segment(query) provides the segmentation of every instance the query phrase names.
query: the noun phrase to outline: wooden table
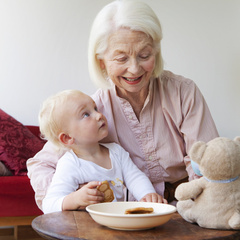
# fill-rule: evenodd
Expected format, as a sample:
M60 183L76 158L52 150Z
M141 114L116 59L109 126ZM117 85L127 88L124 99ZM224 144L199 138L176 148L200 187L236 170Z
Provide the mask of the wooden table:
M87 212L83 211L63 211L39 216L34 219L32 223L32 226L35 231L44 238L49 239L60 239L67 240L80 239L84 240L88 239L97 240L126 240L128 239L139 240L143 239L180 240L219 239L240 239L240 231L232 231L204 229L197 225L186 222L178 213L174 213L174 214L170 221L163 225L149 230L133 231L127 231L113 230L98 224L93 220Z

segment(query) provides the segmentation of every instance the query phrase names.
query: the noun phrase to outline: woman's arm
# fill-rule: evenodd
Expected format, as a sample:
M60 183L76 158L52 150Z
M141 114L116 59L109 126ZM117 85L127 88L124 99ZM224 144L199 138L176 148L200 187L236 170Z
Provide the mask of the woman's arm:
M185 143L187 155L183 158L186 165L186 169L189 175L189 179L192 180L199 177L194 172L191 166L191 162L188 154L191 147L196 141L202 141L207 142L219 136L219 135L207 104L202 94L199 89L193 81L188 86L184 85L182 87L182 107L183 121L181 125L181 131L183 135Z
M38 206L42 211L42 201L45 196L52 179L55 172L57 163L60 158L64 153L62 152L57 151L56 147L51 143L47 142L41 151L36 154L33 158L28 159L27 163L28 175L29 178L34 191L35 191L35 199Z

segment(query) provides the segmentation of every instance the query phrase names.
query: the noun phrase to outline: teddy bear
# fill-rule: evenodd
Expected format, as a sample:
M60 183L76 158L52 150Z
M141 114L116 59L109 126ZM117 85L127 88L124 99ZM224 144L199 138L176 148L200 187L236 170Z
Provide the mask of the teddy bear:
M180 184L176 189L175 196L178 201L176 206L179 213L186 221L193 223L197 223L200 227L216 229L240 229L240 146L240 137L237 137L233 140L223 137L218 137L206 143L199 141L194 143L189 152L190 157L199 167L199 171L202 176L189 182Z

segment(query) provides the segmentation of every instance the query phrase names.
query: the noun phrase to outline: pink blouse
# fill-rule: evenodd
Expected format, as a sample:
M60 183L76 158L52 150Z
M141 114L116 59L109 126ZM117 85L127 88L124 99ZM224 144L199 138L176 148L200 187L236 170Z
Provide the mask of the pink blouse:
M189 176L189 181L197 177L192 170L188 153L193 143L200 140L206 142L218 136L217 130L206 103L201 93L193 81L164 70L160 78L151 80L148 97L147 98L138 120L129 102L117 96L115 88L105 90L99 89L92 97L95 101L99 111L105 115L108 121L109 127L109 136L102 142L115 142L119 144L129 152L134 163L148 176L157 192L163 196L164 192L164 182L175 182ZM40 152L33 158L27 160L28 174L33 188L35 192L35 197L38 205L41 209L41 204L56 168L57 161L61 157L62 153L57 151L49 141Z

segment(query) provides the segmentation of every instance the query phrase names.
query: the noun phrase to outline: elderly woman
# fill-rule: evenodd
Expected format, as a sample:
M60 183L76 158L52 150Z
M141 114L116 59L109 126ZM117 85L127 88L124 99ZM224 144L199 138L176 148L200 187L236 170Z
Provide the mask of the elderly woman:
M201 93L193 81L164 70L160 44L162 37L162 30L158 19L150 7L144 3L132 1L114 1L103 8L96 17L92 27L89 43L89 72L92 78L101 88L92 96L98 106L98 110L106 116L109 124L109 134L103 142L116 142L128 151L135 164L149 177L155 189L162 197L162 202L166 202L164 198L171 202L174 198L174 191L177 185L184 181L191 180L197 177L192 169L188 153L193 143L200 140L207 141L218 136L216 128L206 103ZM52 143L48 142L38 154L27 162L29 176L36 195L37 204L41 208L43 199L53 176L58 160L63 153L57 152ZM129 199L133 200L130 193Z

